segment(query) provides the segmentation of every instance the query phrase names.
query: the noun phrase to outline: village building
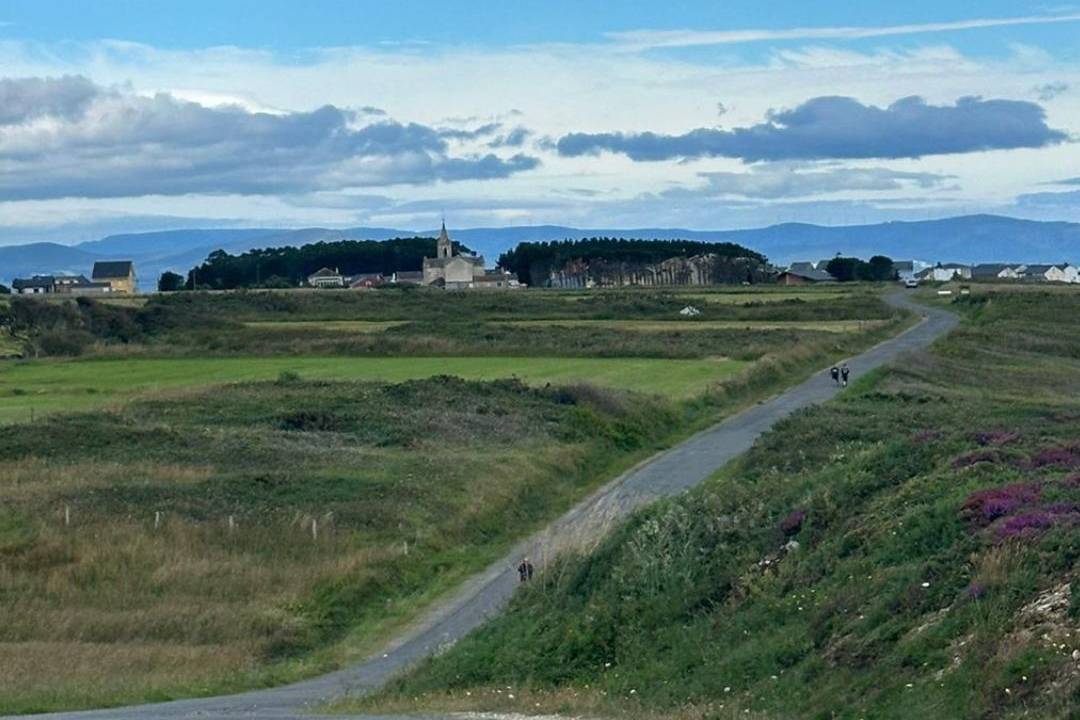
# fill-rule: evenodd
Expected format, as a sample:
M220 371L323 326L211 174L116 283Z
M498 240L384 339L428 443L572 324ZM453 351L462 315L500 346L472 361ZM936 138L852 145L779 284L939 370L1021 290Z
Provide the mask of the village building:
M380 273L364 273L351 276L344 280L351 289L372 289L386 284L391 281Z
M397 271L391 277L390 283L398 285L422 285L424 282L424 275L423 271Z
M74 295L78 296L103 294L112 292L112 285L108 282L95 282L88 279L83 275L69 275L67 276L56 276L54 292L60 294Z
M836 278L826 271L813 268L805 269L805 265L812 265L809 263L800 264L794 262L789 269L780 273L777 277L777 283L786 286L799 286L831 282L835 282ZM795 265L799 265L798 269Z
M1018 280L1020 276L1016 269L1021 266L998 263L983 263L972 266L971 273L971 279L987 281L992 280Z
M307 283L310 287L319 288L342 288L346 286L345 277L336 268L332 270L325 266L307 277Z
M465 289L473 287L477 281L484 282L484 257L474 255L455 255L444 221L436 245L436 258L423 258L422 270L424 284L453 289Z
M21 295L28 295L47 294L55 292L55 277L50 275L42 276L36 275L30 278L16 278L12 284L12 289L13 293Z
M1072 283L1078 282L1078 273L1076 268L1067 263L1057 265L1053 264L1035 264L1022 266L1018 271L1022 279L1034 281Z
M137 290L137 281L133 261L98 261L93 265L92 280L96 283L107 283L112 293L134 294Z
M939 282L946 282L954 280L964 280L972 278L972 269L970 266L954 263L938 263L936 266L927 268L916 275L917 279Z

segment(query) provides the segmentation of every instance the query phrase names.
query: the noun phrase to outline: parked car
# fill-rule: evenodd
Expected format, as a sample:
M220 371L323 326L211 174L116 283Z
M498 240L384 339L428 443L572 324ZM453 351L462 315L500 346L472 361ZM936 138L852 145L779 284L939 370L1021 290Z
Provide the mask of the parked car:
M919 280L914 278L909 278L904 281L904 287L910 289L914 289L919 287Z

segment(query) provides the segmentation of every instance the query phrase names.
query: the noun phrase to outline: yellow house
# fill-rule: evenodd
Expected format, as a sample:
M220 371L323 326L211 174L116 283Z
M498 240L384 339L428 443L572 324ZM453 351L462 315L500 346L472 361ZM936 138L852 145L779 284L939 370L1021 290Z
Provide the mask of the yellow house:
M108 282L111 288L111 292L116 293L135 294L137 287L137 283L133 261L101 261L94 264L92 278L94 282Z

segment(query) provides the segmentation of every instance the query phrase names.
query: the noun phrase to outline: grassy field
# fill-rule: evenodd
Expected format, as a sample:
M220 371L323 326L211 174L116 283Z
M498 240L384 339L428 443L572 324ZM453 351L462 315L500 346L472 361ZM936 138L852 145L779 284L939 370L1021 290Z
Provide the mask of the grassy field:
M380 333L390 328L403 325L406 321L351 321L347 320L331 321L296 321L280 320L278 321L259 321L242 323L245 327L258 330L307 331L312 330L338 332L363 333Z
M289 371L311 380L374 380L397 382L446 374L477 381L515 377L531 384L570 384L588 382L601 386L659 394L675 399L687 399L745 369L750 364L730 359L669 360L638 358L448 357L251 357L196 359L131 359L22 362L0 367L0 423L29 419L31 408L36 415L117 405L149 392L204 387L208 385L274 379Z
M516 327L496 320L564 317L659 322L685 303L665 293L634 293L588 298L570 312L550 310L564 301L549 293L491 296L403 292L210 295L149 300L142 308L50 303L23 307L14 320L35 354L82 353L80 358L0 362L0 431L0 713L94 706L206 694L282 682L340 666L369 651L530 529L553 517L613 474L692 431L894 333L908 322L871 296L725 309L706 321L856 321L849 332L723 328L687 333L589 327ZM402 322L396 301L449 319ZM348 332L355 322L371 323L372 332ZM461 322L473 311L486 321Z
M418 607L490 561L514 539L565 508L583 492L676 430L680 417L673 402L589 389L536 390L512 381L480 383L440 378L395 384L304 381L242 384L129 404L122 414L92 413L0 428L0 617L0 713L120 703L212 692L276 682L332 667L365 650Z
M702 321L690 319L682 320L649 321L645 320L526 320L504 321L508 324L526 328L560 327L607 328L635 332L695 332L715 330L779 330L786 331L797 330L846 333L857 332L886 324L886 320L830 320L808 321L760 321L756 320Z
M590 556L568 559L513 601L510 611L374 700L346 703L347 709L477 709L632 717L719 718L1074 718L1080 703L1080 459L1080 294L999 291L951 303L968 317L960 331L900 367L863 378L838 401L799 413L768 433L749 454L695 492L639 513Z

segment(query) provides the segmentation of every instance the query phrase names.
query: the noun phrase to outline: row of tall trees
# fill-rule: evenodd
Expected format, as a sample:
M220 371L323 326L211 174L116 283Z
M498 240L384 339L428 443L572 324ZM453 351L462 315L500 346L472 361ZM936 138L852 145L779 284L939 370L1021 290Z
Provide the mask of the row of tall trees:
M625 239L600 237L587 239L544 242L524 242L499 257L499 266L517 275L520 281L535 285L545 285L551 272L562 268L573 261L617 263L640 266L651 265L673 257L712 254L722 258L746 258L752 265L764 268L766 259L763 255L733 243L717 243L700 241Z

